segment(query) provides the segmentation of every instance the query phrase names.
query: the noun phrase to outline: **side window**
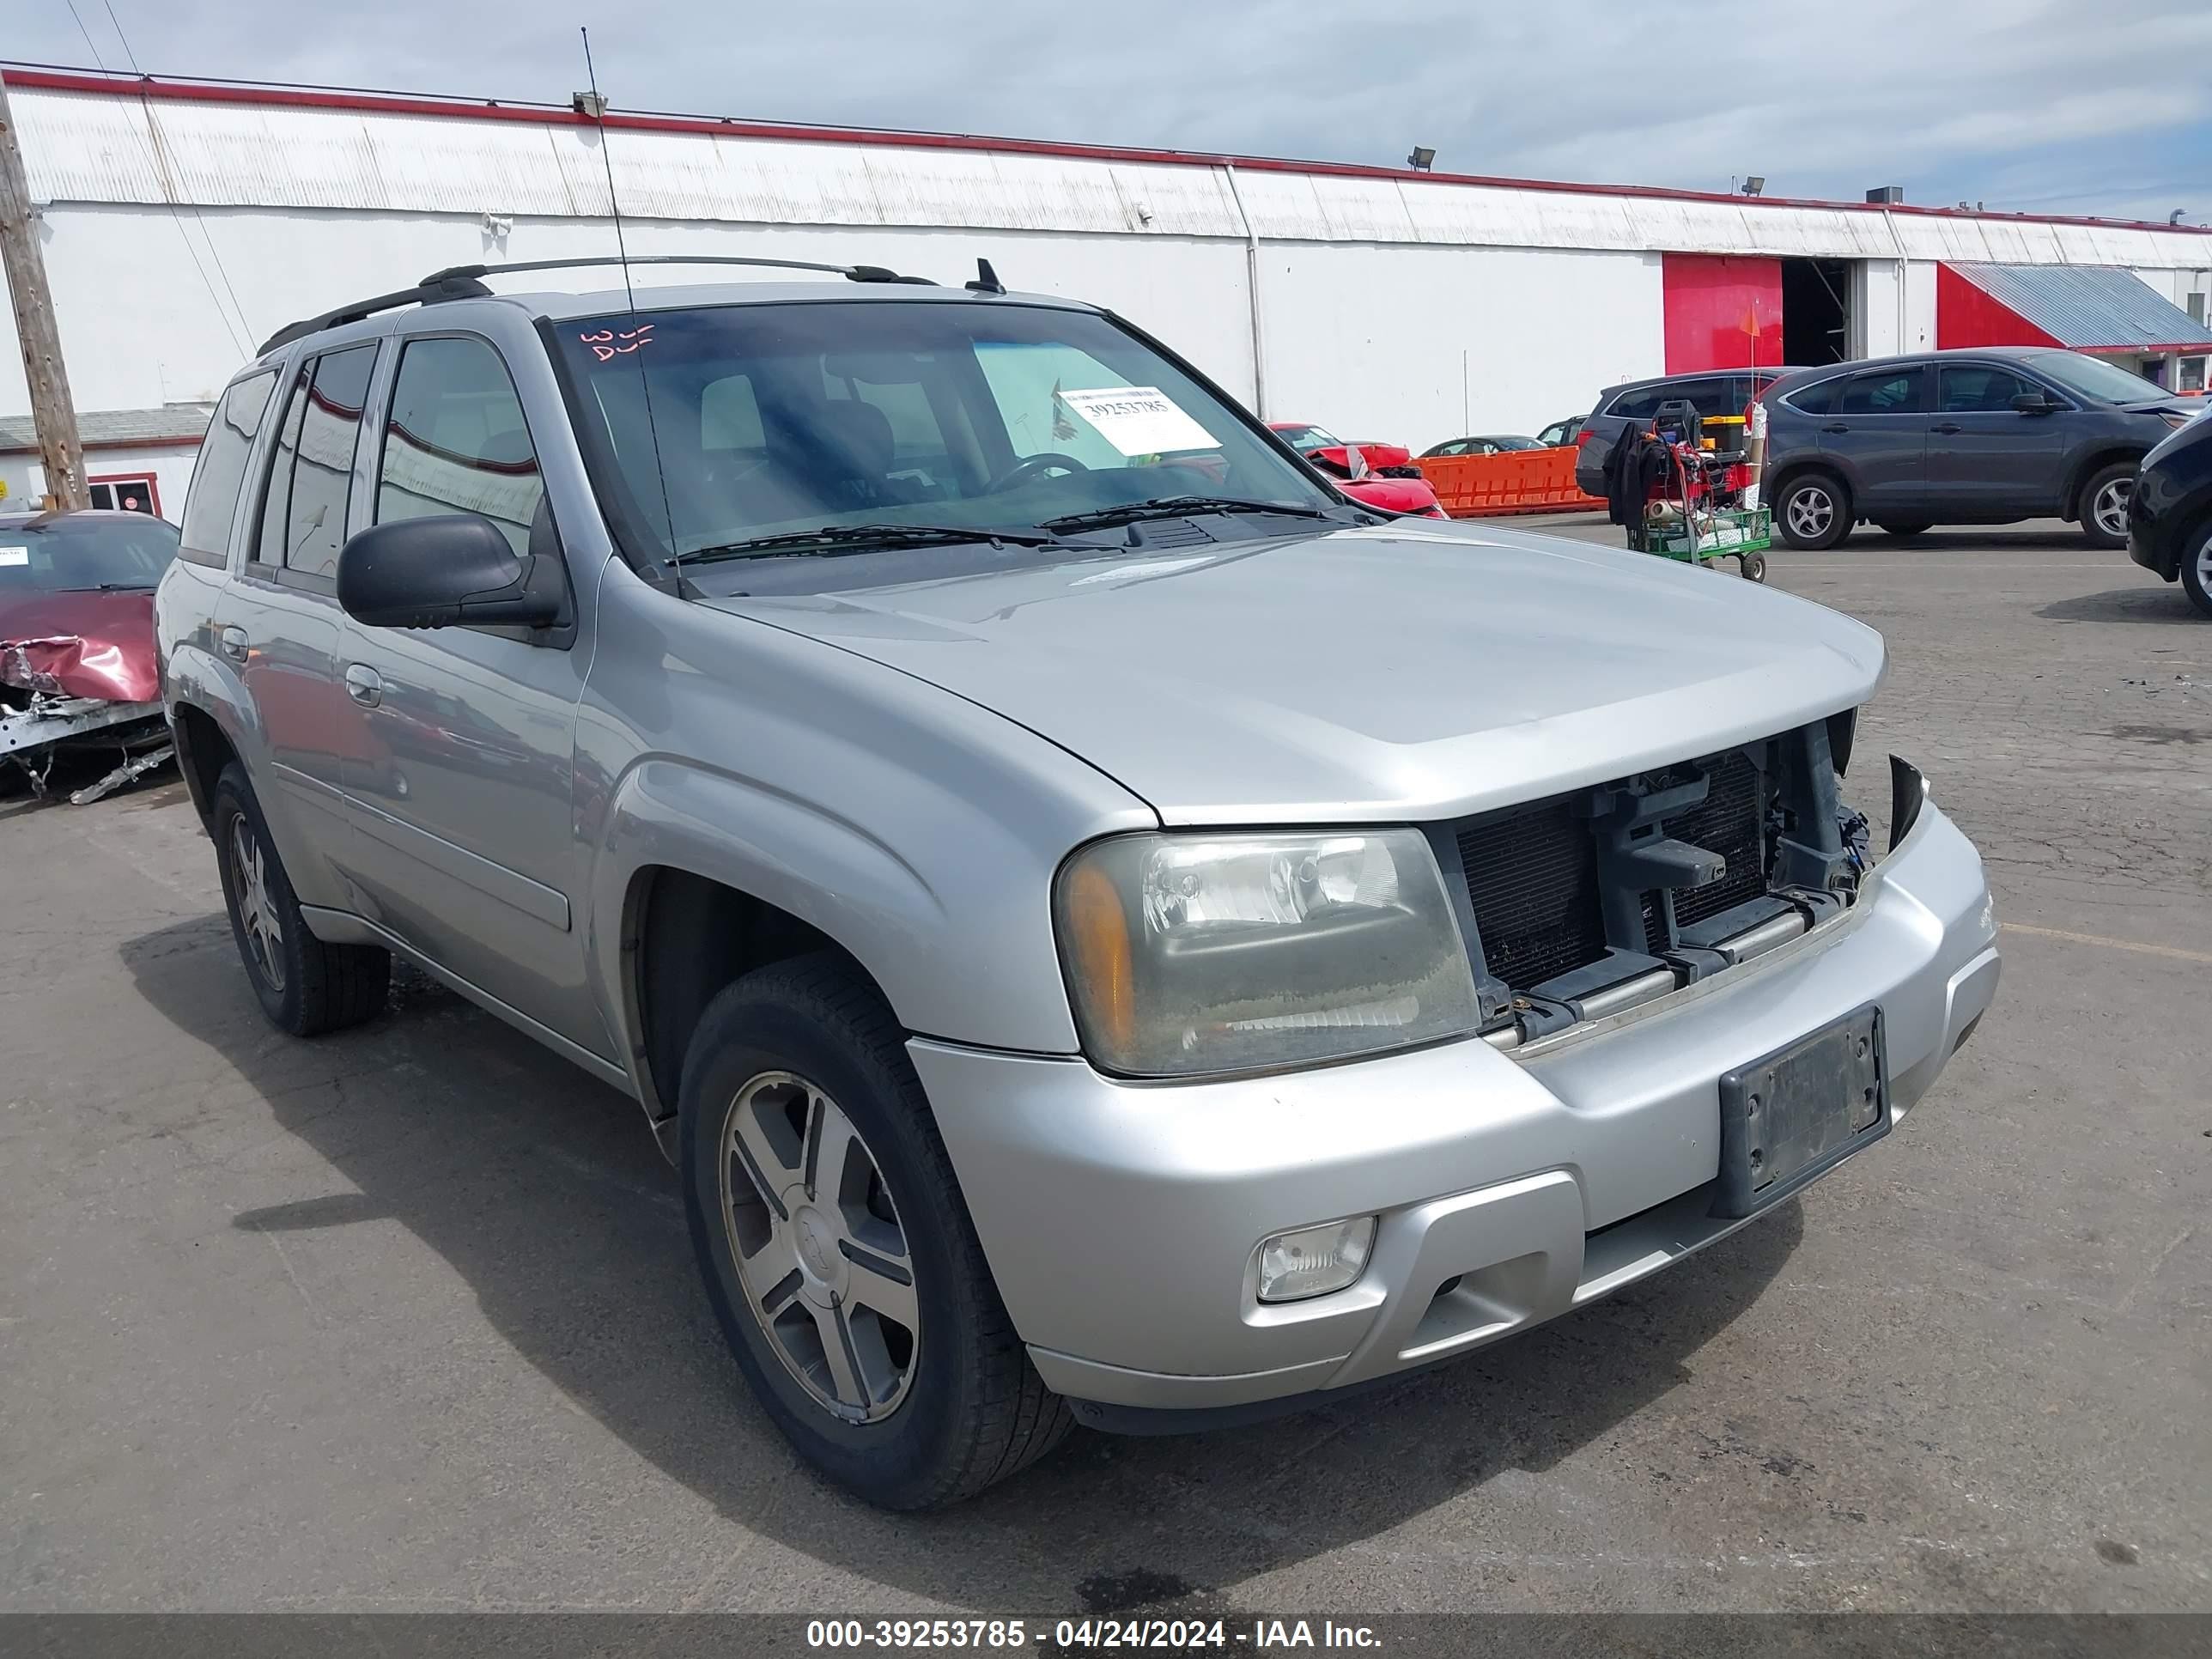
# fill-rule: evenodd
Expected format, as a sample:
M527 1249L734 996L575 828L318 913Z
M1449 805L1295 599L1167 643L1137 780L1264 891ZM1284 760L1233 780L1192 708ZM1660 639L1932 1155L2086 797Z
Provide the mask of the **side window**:
M1680 382L1664 392L1662 400L1687 399L1702 416L1741 412L1742 403L1732 395L1733 381L1725 377Z
M1906 414L1924 412L1927 407L1929 370L1923 365L1856 375L1844 384L1838 412L1847 415Z
M283 564L291 570L326 578L335 577L340 548L344 541L356 451L377 347L372 343L327 354L314 361L299 428L284 538Z
M543 481L518 396L504 365L488 342L470 337L417 338L405 343L396 373L380 459L375 522L464 511L492 519L518 553L526 552L530 529L544 496Z
M1665 388L1653 386L1635 389L1620 393L1605 411L1607 415L1636 420L1646 420L1655 415L1660 403L1668 393Z
M294 378L276 434L263 495L262 514L258 535L248 554L249 562L274 568L283 565L291 489L295 475L299 439L313 374L313 362L303 362Z
M1821 416L1834 413L1844 379L1839 376L1806 386L1787 395L1782 401L1802 414Z
M1939 409L1943 412L2012 412L2013 399L2034 389L2008 370L1984 365L1945 366L1941 371Z
M237 381L225 393L216 410L196 464L183 520L179 556L193 563L220 568L228 562L228 548L252 444L267 408L277 377L273 370L260 370Z

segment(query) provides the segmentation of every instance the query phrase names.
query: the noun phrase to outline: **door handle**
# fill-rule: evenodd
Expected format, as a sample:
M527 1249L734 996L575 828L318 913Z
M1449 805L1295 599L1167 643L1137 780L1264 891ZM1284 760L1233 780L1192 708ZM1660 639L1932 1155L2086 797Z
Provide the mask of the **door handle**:
M1931 429L1934 433L1941 434L1954 434L1962 431L1963 428L1956 423L1944 422L1935 425Z
M227 657L241 663L247 661L250 653L250 641L243 629L235 626L225 626L219 632L220 648Z
M374 707L380 702L382 686L380 677L374 668L356 663L348 665L344 672L344 680L349 696L358 705Z
M1833 434L1845 434L1850 429L1847 423L1836 422L1825 425L1820 428L1824 433Z

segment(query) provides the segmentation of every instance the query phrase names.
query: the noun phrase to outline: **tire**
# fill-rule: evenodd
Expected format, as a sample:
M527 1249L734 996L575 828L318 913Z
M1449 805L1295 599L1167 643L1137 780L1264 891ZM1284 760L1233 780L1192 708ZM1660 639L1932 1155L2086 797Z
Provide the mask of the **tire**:
M212 803L211 823L227 909L246 975L266 1017L275 1026L295 1036L307 1037L360 1024L382 1011L387 1000L390 954L380 946L324 943L309 932L243 768L233 762L220 775Z
M2179 559L2179 579L2187 596L2202 614L2212 617L2212 519L2197 525L2184 540Z
M686 1057L679 1099L683 1185L695 1252L716 1316L743 1373L769 1415L805 1462L866 1502L896 1511L939 1508L970 1497L1052 1451L1073 1425L1066 1405L1039 1378L998 1294L896 1019L872 984L842 955L823 952L761 968L723 989L705 1009ZM851 1131L837 1183L814 1159Z
M1763 551L1753 551L1740 556L1738 562L1741 575L1745 579L1756 583L1765 583L1767 573L1767 560Z
M2138 464L2130 461L2109 465L2098 471L2084 483L2078 498L2079 520L2085 537L2092 546L2103 549L2124 547L2128 539L2128 510Z
M1925 533L1932 527L1932 523L1919 522L1909 524L1883 523L1876 527L1892 537L1902 538L1911 538Z
M1826 550L1843 542L1852 526L1849 495L1839 480L1827 472L1808 471L1792 478L1774 503L1773 520L1775 529L1787 545L1799 550Z

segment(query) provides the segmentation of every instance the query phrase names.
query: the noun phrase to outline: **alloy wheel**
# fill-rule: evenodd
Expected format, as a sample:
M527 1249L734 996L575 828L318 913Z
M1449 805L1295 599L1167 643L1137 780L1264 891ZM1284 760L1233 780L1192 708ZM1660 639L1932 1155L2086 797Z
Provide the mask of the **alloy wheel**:
M269 988L281 994L285 988L283 927L270 890L269 871L260 844L243 813L234 817L231 832L231 854L237 903L246 946Z
M1835 510L1833 500L1826 489L1815 485L1802 488L1791 496L1786 509L1790 526L1796 534L1808 540L1816 539L1825 534L1832 520Z
M2124 539L2128 534L2128 518L2133 488L2132 478L2118 478L2106 483L2095 496L2092 509L2093 517L2098 529L2111 538Z
M2195 568L2199 588L2207 592L2212 592L2212 532L2208 532L2197 547L2195 556Z
M728 1105L722 1130L721 1188L726 1233L749 1306L779 1360L818 1406L847 1422L873 1423L888 1417L902 1403L914 1376L921 1331L912 1254L876 1158L848 1117L822 1089L792 1073L773 1071L749 1079Z

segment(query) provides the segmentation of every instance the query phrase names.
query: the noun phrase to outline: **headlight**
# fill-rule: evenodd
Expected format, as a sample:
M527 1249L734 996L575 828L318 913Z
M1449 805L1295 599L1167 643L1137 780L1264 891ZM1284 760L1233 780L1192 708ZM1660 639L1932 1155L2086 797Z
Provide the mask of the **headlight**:
M1417 830L1318 835L1140 835L1101 841L1071 857L1056 884L1055 918L1061 958L1085 1050L1103 1069L1128 1075L1187 1078L1366 1054L1474 1031L1480 1018L1468 956L1432 852Z

